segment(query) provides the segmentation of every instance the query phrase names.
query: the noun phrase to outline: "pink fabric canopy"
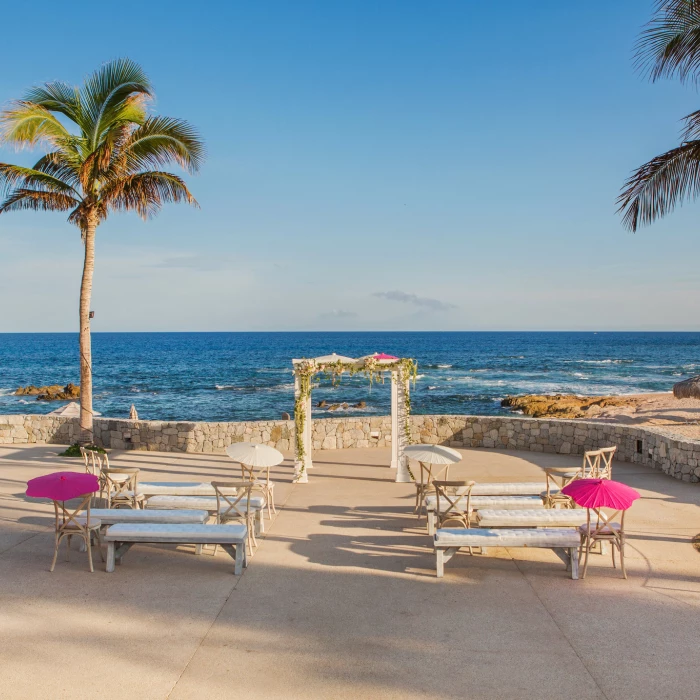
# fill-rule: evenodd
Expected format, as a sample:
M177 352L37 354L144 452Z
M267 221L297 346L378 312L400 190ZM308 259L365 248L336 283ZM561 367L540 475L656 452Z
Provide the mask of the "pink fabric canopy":
M69 500L89 493L93 493L99 490L98 478L92 474L77 472L63 471L44 475L30 480L27 485L26 496L38 498L48 498L52 500L61 501Z
M376 353L372 356L377 360L398 360L399 358L395 356L390 355L383 353Z
M640 498L640 494L635 490L625 484L607 479L590 479L576 479L562 489L562 493L572 498L577 505L587 508L611 508L617 510L627 510L636 499Z

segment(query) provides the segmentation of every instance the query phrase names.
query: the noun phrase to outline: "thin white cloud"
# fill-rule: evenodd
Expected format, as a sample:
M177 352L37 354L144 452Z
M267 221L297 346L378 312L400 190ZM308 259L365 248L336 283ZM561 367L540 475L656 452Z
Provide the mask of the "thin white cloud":
M325 320L332 319L348 319L357 317L357 313L341 309L333 309L332 311L320 314L320 318Z
M392 301L408 304L422 308L427 308L434 311L443 311L457 308L456 305L436 299L427 297L420 297L414 294L405 292L398 290L383 292L375 292L372 296L383 298Z

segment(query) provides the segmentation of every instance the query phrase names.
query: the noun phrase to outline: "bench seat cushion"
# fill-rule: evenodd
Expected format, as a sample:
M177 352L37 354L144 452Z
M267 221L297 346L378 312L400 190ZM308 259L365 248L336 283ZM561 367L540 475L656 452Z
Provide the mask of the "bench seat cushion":
M139 542L160 542L205 544L210 543L239 543L245 541L247 534L247 529L245 525L239 524L213 525L207 524L117 524L109 527L104 536L104 541Z
M184 509L168 510L128 509L95 509L91 509L91 515L100 519L105 526L120 523L205 523L210 513L206 510L188 510Z
M476 482L472 489L472 495L492 495L497 496L524 495L539 495L545 486L542 482Z
M476 496L472 495L471 500L472 509L475 510L486 508L511 509L517 509L542 508L542 499L537 496ZM434 494L428 494L425 499L425 503L427 511L435 511L437 503L437 496ZM441 510L447 509L449 505L448 501L444 499L441 502ZM466 497L457 502L459 506L466 509Z
M138 485L138 492L148 496L157 495L180 496L215 496L215 491L213 486L208 482L140 482ZM235 493L235 489L223 489L223 493Z
M519 510L497 509L485 509L479 510L476 516L480 527L545 527L549 526L568 527L577 527L586 521L586 509L548 509L543 507L538 509L534 508Z
M456 528L454 529L438 529L434 538L435 547L439 548L472 546L497 547L578 547L580 543L580 536L577 530L569 528L513 529L508 528L490 529L475 528L477 529Z
M620 531L621 527L620 523L613 522L607 524L603 527L601 522L601 529L599 534L612 534L613 531L618 532ZM585 522L578 527L579 531L584 535L588 535L588 526ZM593 518L590 527L590 531L595 532L597 528L596 522Z
M199 509L213 512L217 512L217 500L215 496L170 496L162 495L160 496L153 496L146 501L146 505L148 509ZM251 496L251 510L257 510L261 509L266 505L264 497L260 496ZM245 507L245 497L239 504L243 510ZM221 504L223 509L227 508L226 502L222 500Z

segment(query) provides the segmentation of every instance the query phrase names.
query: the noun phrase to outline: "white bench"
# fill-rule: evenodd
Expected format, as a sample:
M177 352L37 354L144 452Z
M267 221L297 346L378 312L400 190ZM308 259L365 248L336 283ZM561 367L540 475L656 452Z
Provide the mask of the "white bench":
M474 529L458 528L456 529L438 529L434 537L437 577L444 577L444 565L461 547L538 547L551 548L565 563L572 579L578 579L578 550L581 541L579 531L569 528L486 529L478 528Z
M109 527L103 538L108 545L106 570L109 574L114 571L115 563L119 563L126 552L136 543L194 544L200 546L207 544L218 544L235 560L234 573L240 576L247 563L246 545L247 527L241 524L212 525L206 524L117 524Z
M217 500L215 496L178 496L156 495L149 498L145 503L145 508L154 510L187 509L204 510L212 514L217 513ZM251 496L250 507L254 512L255 532L256 536L264 532L263 510L266 504L264 497L260 496ZM245 508L246 498L240 500L240 508Z
M478 511L476 517L479 527L576 527L586 523L586 509L552 509L543 507L539 509L510 510L506 509L482 509Z
M137 523L142 524L195 523L202 524L207 521L210 513L206 510L193 510L187 509L165 510L130 509L123 508L119 509L109 509L93 508L90 515L100 520L104 526L122 523L133 524Z
M472 490L471 504L472 511L488 508L495 509L521 510L526 509L542 509L543 505L540 497L531 495L525 496L474 495ZM432 536L435 532L437 500L437 496L433 493L426 496L425 501L427 520L428 534ZM456 506L466 512L467 498L465 497L456 502ZM440 503L441 509L447 510L449 503L444 499Z
M208 482L138 482L138 493L148 497L157 495L174 496L215 496L215 491L213 486ZM235 489L224 489L223 492L231 495L235 495Z

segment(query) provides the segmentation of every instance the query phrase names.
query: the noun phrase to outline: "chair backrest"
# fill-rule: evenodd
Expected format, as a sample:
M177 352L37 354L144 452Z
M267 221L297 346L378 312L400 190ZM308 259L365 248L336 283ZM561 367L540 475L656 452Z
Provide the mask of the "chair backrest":
M133 500L133 497L127 492L137 493L139 469L130 467L113 468L103 467L101 470L104 480L108 503L109 505L114 500Z
M436 492L436 511L438 527L441 527L451 521L459 522L463 527L469 527L469 514L471 510L471 491L476 482L472 481L451 481L435 480L432 482ZM467 502L462 506L463 499Z
M428 490L430 490L436 479L448 479L450 464L444 465L436 465L419 462L420 468L420 480L421 486Z
M581 472L582 478L595 478L594 475L598 473L601 456L601 450L590 450L585 452L584 451L583 463Z
M68 530L73 530L82 532L85 531L90 522L90 512L91 502L93 493L83 495L80 503L72 510L67 509L64 502L60 502L54 501L55 517L55 526L56 532ZM84 511L87 517L85 526L79 522L77 518Z
M215 491L217 502L217 514L219 522L232 519L243 519L248 520L250 516L251 506L251 494L254 486L253 481L243 480L241 481L229 481L225 482L217 481L212 481L211 484ZM232 495L231 490L236 490Z
M612 461L618 446L610 446L612 447L601 448L599 451L601 456L599 461L598 468L595 478L608 479L612 479Z
M89 450L80 445L80 453L84 462L86 473L95 475L99 475L100 467L97 457L98 453L93 450Z

